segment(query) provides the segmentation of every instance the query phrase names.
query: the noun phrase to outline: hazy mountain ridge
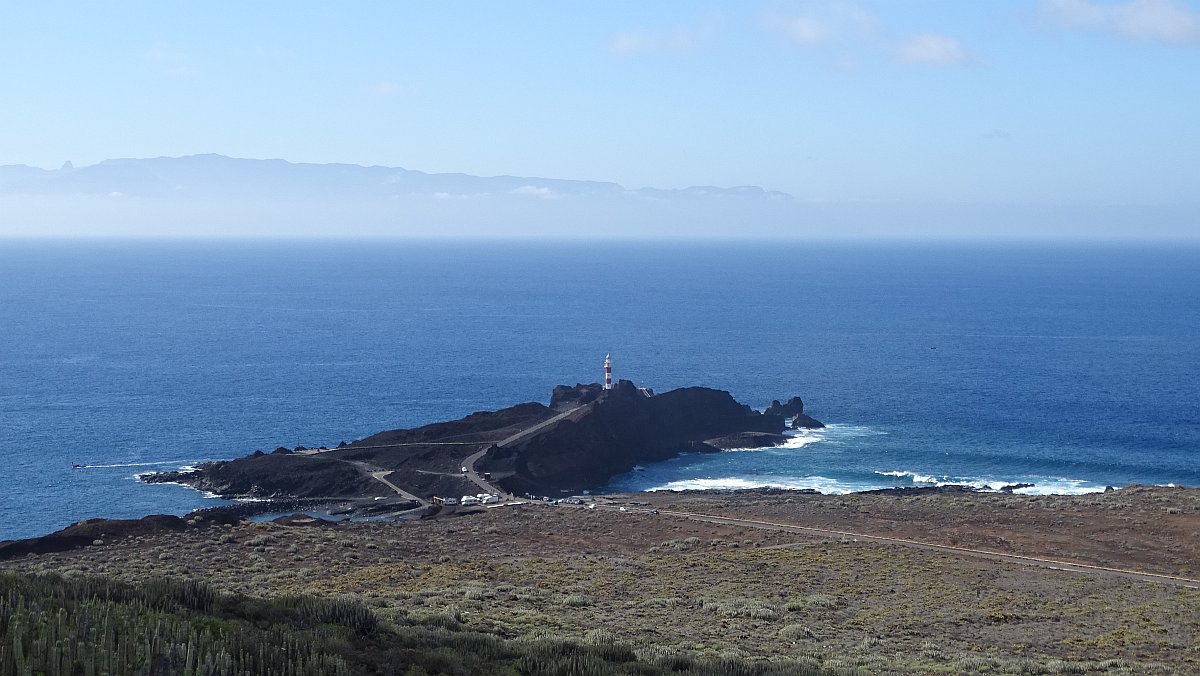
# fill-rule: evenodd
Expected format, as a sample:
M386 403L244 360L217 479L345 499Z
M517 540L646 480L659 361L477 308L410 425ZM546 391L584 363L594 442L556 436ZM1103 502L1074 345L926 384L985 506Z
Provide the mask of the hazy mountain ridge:
M1195 239L1198 204L1117 205L848 202L827 201L812 193L799 197L754 186L627 189L619 183L515 176L482 177L459 173L431 173L398 167L297 163L276 159L243 159L211 154L143 159L109 159L94 165L49 170L23 165L0 166L0 237L212 237L417 237L652 238L733 237L804 238L915 237L1054 238L1158 237Z
M745 199L792 200L790 195L753 186L725 188L697 186L681 189L650 188L631 190L612 182L509 176L480 177L459 173L430 173L397 167L300 163L276 159L258 160L209 154L145 159L112 159L82 168L67 164L55 171L20 165L0 166L0 194L51 196L118 196L158 198L277 197L383 199L424 195L437 199L464 198L505 194L544 199L576 197L636 197L659 199L730 197Z

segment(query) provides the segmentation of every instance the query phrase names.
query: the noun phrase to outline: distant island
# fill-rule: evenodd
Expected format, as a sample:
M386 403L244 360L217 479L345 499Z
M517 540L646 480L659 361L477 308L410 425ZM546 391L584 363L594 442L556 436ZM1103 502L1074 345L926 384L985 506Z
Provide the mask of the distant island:
M613 182L514 176L475 176L463 173L431 173L399 167L330 163L296 163L278 159L235 158L214 153L175 157L111 159L79 168L68 162L58 169L45 169L23 165L0 165L0 195L6 194L125 197L245 197L275 195L308 198L318 194L363 198L420 195L446 199L508 194L541 199L588 196L632 196L657 199L715 197L735 197L753 199L792 200L792 195L755 186L718 187L694 186L678 189L647 188L630 189Z
M476 176L463 173L433 173L400 167L305 163L204 154L179 157L111 159L78 168L69 162L57 169L0 164L0 231L38 236L49 234L206 235L245 236L335 234L340 237L359 235L392 236L524 236L581 237L677 234L684 226L691 235L760 233L778 236L794 230L799 202L789 194L753 186L627 187L614 182L523 176Z
M729 392L701 387L686 387L658 394L622 379L608 389L598 383L555 387L548 406L534 402L469 415L459 420L432 424L417 428L386 431L331 449L279 448L270 453L258 452L242 459L202 464L195 471L158 473L145 476L145 481L180 483L227 498L356 500L378 510L411 507L472 495L561 497L603 487L614 476L632 470L636 465L665 460L686 452L716 452L729 449L766 447L784 443L786 427L817 428L824 425L804 413L802 400L796 396L784 404L776 401L763 413L737 402Z

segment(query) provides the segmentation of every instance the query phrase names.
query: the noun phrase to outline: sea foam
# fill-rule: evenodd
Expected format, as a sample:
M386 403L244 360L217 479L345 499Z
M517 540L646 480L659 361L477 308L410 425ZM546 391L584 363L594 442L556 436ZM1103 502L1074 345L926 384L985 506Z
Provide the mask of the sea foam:
M818 476L788 478L756 476L741 476L743 477L702 478L678 480L646 489L650 491L724 490L743 490L761 488L774 488L790 490L814 490L826 494L845 494L853 491L853 489L834 479Z
M938 476L903 470L875 471L877 475L901 479L908 478L913 486L943 487L956 485L966 486L985 491L999 491L1006 487L1024 484L1035 484L1031 486L1013 489L1012 493L1027 495L1078 495L1105 491L1105 487L1090 481L1066 478L1036 477L1026 477L1019 479L973 478L968 477Z

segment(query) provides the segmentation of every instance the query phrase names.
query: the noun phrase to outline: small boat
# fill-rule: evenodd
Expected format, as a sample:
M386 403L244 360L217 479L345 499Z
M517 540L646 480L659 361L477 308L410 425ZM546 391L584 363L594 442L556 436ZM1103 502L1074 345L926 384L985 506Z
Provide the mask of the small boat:
M86 465L75 463L73 463L72 466L73 469L81 469L86 467Z

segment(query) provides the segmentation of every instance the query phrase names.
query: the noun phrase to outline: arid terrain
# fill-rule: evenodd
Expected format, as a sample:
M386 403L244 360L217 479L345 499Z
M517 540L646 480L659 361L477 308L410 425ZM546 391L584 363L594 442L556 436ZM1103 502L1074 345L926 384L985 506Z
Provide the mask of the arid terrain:
M383 621L438 620L506 638L551 637L586 641L601 636L630 644L641 655L670 654L748 660L796 659L834 673L1198 673L1200 665L1200 490L1134 487L1102 494L1048 497L954 492L825 496L790 492L656 493L598 498L596 508L542 504L504 505L467 514L401 522L332 523L303 518L284 523L252 522L119 537L67 552L25 556L0 563L0 570L108 576L133 582L162 575L206 581L218 589L266 597L300 593L362 599ZM1097 567L1068 569L1040 559Z

